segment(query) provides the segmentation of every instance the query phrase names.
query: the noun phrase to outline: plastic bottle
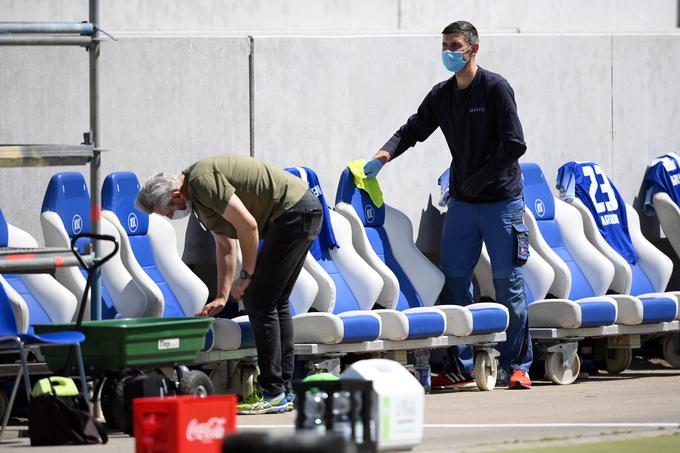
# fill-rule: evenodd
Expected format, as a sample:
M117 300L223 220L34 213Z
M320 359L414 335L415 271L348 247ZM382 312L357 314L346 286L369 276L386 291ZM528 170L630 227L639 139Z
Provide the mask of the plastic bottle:
M314 431L322 435L326 433L326 427L324 421L324 414L327 396L327 393L316 391L308 391L305 393L304 406L305 418L304 425L304 429Z
M429 362L430 354L429 350L422 349L414 351L416 376L420 383L423 387L426 393L430 393L431 389L431 370Z
M351 405L351 394L347 391L333 392L333 407L332 411L333 417L333 432L339 434L344 438L348 440L351 438L352 422L350 415Z

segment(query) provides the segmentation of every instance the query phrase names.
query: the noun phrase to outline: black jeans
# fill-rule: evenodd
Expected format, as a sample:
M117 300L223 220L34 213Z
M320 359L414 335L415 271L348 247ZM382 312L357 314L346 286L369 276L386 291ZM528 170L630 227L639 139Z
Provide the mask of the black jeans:
M260 373L258 381L260 388L273 396L289 389L293 371L294 357L293 326L289 304L289 297L303 265L307 252L320 231L323 216L320 202L309 190L301 200L275 220L269 228L258 255L255 272L251 282L244 296L244 305L252 326L256 344Z

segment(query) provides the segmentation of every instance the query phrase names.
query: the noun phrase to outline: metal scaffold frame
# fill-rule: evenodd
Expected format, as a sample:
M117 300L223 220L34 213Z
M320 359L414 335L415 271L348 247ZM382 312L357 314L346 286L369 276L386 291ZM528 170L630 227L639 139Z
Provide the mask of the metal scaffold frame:
M93 234L101 234L101 204L100 185L101 157L99 99L99 59L100 53L99 0L89 0L89 15L88 22L0 22L0 46L77 46L85 48L89 56L89 131L84 133L84 142L80 145L0 145L0 167L17 167L63 165L83 165L90 164L91 228ZM91 319L101 319L101 287L100 270L96 269L91 292ZM102 256L102 247L99 240L94 240L95 260Z

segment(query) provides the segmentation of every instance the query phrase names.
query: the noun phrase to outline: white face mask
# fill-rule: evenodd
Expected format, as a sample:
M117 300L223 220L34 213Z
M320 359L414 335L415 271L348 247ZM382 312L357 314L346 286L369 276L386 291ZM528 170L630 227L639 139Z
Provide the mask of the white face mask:
M173 220L178 220L183 218L189 215L192 211L191 201L187 201L185 209L176 209L173 214L172 219Z

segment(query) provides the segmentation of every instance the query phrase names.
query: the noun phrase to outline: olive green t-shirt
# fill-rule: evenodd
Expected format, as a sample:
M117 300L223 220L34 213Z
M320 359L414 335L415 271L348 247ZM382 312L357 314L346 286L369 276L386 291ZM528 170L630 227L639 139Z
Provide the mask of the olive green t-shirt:
M260 237L264 237L270 224L285 211L297 203L308 189L308 184L301 179L271 165L247 156L233 155L220 155L198 161L184 171L185 179L189 197L200 221L213 232L232 238L237 237L235 228L222 216L232 195L236 194L257 222Z

